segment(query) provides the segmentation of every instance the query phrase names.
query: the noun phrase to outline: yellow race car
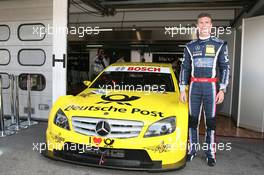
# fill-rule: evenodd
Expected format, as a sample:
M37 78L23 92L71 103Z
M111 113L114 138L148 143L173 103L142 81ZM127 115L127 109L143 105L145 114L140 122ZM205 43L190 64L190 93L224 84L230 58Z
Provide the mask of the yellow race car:
M140 63L116 63L109 66L92 82L85 81L87 88L79 94L75 96L69 95L61 97L55 103L49 115L48 126L46 133L46 151L43 153L48 157L60 160L95 166L122 169L156 171L177 169L185 166L186 162L186 158L188 125L188 105L179 102L179 91L177 81L170 64Z

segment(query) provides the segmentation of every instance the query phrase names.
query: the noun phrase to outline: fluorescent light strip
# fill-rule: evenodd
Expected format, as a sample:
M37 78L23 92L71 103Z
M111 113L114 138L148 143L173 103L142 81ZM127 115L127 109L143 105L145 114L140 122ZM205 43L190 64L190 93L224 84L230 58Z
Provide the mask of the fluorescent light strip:
M109 31L113 31L113 29L111 28L107 28L103 29L95 29L101 32Z

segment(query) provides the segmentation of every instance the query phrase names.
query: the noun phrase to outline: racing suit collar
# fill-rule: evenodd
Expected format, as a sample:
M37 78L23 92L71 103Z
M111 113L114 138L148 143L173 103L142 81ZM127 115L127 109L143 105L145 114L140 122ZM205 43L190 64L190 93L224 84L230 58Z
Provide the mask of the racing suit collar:
M210 35L207 37L200 37L198 38L198 42L201 44L206 42L210 40L211 36Z
M203 37L199 36L199 40L206 40L210 38L212 36L209 35L205 37Z

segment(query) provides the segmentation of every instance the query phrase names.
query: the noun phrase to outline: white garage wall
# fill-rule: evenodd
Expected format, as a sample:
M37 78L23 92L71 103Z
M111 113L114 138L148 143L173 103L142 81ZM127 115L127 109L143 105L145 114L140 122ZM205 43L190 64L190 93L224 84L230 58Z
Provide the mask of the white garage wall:
M58 30L61 29L65 29L67 28L68 18L68 1L66 0L53 0L53 26L55 30L56 28L58 32L54 33L53 38L53 59L57 61L55 62L54 60L54 64L52 68L52 78L53 82L57 82L52 84L52 100L53 104L60 96L62 96L66 95L66 91L67 85L66 86L67 78L67 70L66 72L67 66L67 34L65 30Z
M249 18L243 20L242 29L242 43L241 54L240 87L239 95L238 122L238 126L243 127L257 131L264 132L264 95L263 91L264 87L264 72L263 65L264 67L263 47L262 43L264 39L264 16L259 16L257 17Z
M53 12L52 5L53 0L1 0L0 3L0 20L1 22L8 21L8 22L13 21L19 21L40 20L51 20Z

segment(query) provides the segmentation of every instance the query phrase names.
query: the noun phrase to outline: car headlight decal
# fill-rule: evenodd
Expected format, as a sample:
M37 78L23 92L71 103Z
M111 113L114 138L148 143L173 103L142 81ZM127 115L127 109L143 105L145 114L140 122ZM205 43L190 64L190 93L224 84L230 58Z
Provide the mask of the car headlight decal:
M61 109L59 109L55 115L54 122L54 124L60 127L65 129L70 130L68 119L67 117Z
M149 126L149 127L146 132L144 136L145 137L150 137L166 135L174 132L176 128L176 118L174 115L173 117L169 117L158 121Z

